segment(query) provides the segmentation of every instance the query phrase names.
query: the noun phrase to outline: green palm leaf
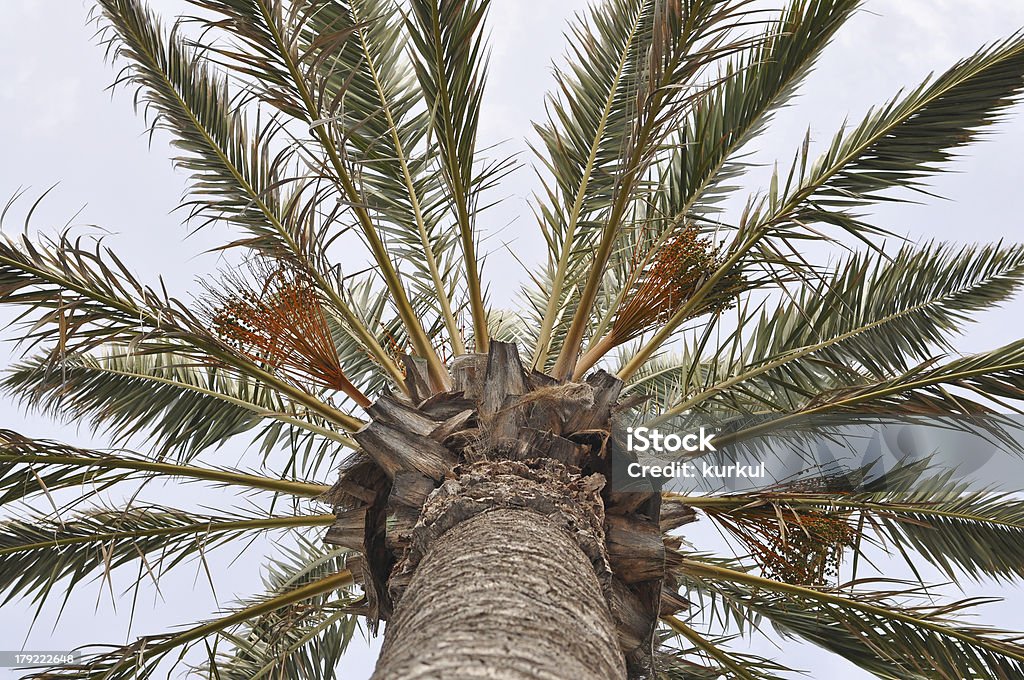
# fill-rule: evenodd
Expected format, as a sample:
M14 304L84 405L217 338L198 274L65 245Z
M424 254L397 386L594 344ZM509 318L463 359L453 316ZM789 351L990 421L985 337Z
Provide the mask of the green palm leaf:
M609 262L636 196L659 158L666 138L705 88L700 79L710 65L751 45L752 39L733 29L743 25L750 11L745 0L707 0L691 3L685 7L680 3L656 4L650 27L652 39L646 49L641 49L636 61L641 68L636 96L635 113L625 123L627 128L626 143L619 151L615 171L615 187L607 214L600 221L594 256L579 295L579 303L559 355L554 372L559 377L579 376L588 366L576 367L577 357Z
M688 585L749 616L763 617L774 623L782 633L801 637L839 654L879 677L924 679L937 677L974 678L1012 677L1024 671L1024 649L1001 631L958 623L953 616L978 602L966 601L944 606L912 606L897 604L900 599L917 599L920 595L918 590L879 592L854 589L830 592L775 581L724 566L684 559L680 569Z
M408 43L398 6L389 0L365 0L354 2L318 2L299 38L304 50L318 55L313 65L325 99L331 103L331 121L346 130L345 156L359 166L365 202L381 220L380 227L388 239L388 247L399 262L412 264L414 271L406 271L411 287L433 297L431 313L440 315L456 354L465 351L453 308L451 284L461 270L455 253L455 238L439 225L445 207L442 176L431 161L434 151L429 139L427 113L416 108L418 97L412 66L406 55Z
M614 174L610 171L623 144L629 123L630 92L636 90L638 78L631 72L638 68L637 57L650 37L649 28L654 2L620 0L593 9L590 23L581 20L571 29L574 40L573 51L579 63L577 68L555 73L562 96L549 95L550 121L546 124L535 126L544 144L546 156L543 162L554 178L538 214L550 255L538 291L541 302L535 305L541 325L533 362L535 368L545 369L552 340L562 340L575 310L571 305L572 288L565 283L584 276L586 258L581 256L593 240L594 228L588 221L609 204ZM566 328L560 333L555 326Z
M785 178L774 177L767 195L747 211L721 265L659 331L652 336L619 375L629 376L656 351L714 288L717 283L753 252L774 260L770 252L761 250L765 238L772 235L790 238L796 236L800 226L821 221L836 224L862 238L876 231L840 209L881 200L877 193L903 182L913 186L918 179L941 169L936 164L947 160L952 152L977 138L979 130L991 124L1015 101L1024 85L1024 36L1015 36L951 67L944 75L871 113L856 128L836 136L826 153L811 164L806 146Z
M780 672L791 672L791 669L755 655L738 653L727 649L724 644L728 639L715 639L700 633L689 625L675 617L666 617L662 620L686 647L675 653L664 651L659 655L659 678L665 680L716 680L721 677L732 678L739 680L781 680ZM705 659L713 666L700 666L689 660L695 657Z
M209 220L224 219L251 232L246 246L287 259L308 256L310 247L299 246L303 235L297 224L286 224L284 205L288 199L280 194L280 180L271 151L276 125L273 120L250 139L249 125L243 114L232 104L233 94L225 77L215 74L208 62L187 46L177 29L167 35L156 19L142 4L131 0L106 0L100 4L107 27L107 44L112 58L126 60L130 65L117 82L138 88L137 100L151 117L152 128L170 131L183 154L175 159L176 165L192 174L193 216Z
M326 598L319 598L312 603L308 601L301 607L278 609L248 621L237 630L223 632L220 640L231 646L231 651L219 652L213 647L210 660L204 671L222 680L255 680L259 678L293 677L314 680L329 680L337 677L339 663L353 637L357 624L357 618L346 605L345 601L331 601ZM327 576L344 571L344 550L329 551L300 537L297 548L283 550L285 556L272 561L264 578L264 586L270 594L294 586L317 576Z
M916 473L901 483L896 475L886 476L884 490L865 493L842 494L770 492L737 496L695 497L668 496L706 512L710 518L728 520L734 517L748 517L777 523L780 509L784 517L791 512L795 518L803 512L822 513L852 527L864 520L862 536L873 533L879 536L878 550L888 553L898 552L914 566L914 560L923 559L941 569L956 583L962 576L1010 581L1024 576L1024 503L1010 494L972 488L971 484L953 481L951 471L924 478ZM870 545L855 545L854 550L869 553Z
M351 39L354 28L350 26L330 34L328 41L318 40L303 47L302 36L316 30L314 22L317 12L286 4L280 0L189 0L191 4L210 12L217 18L206 21L207 27L217 32L224 32L239 42L242 49L224 47L214 43L205 46L221 56L228 70L254 79L263 85L257 92L266 103L297 119L307 126L313 144L302 143L309 163L322 169L323 176L333 187L332 195L353 215L408 334L418 354L427 360L432 377L440 386L447 383L446 373L413 307L399 271L375 223L371 207L365 200L366 188L361 185L362 166L350 164L337 140L345 140L352 131L344 127L344 119L333 114L332 109L340 99L329 95L336 81L316 75L320 62L334 53L345 40ZM379 360L384 363L387 356L382 352Z
M916 363L930 360L937 351L953 351L952 338L961 333L973 314L1009 300L1024 280L1024 248L1017 246L958 247L930 242L920 247L907 245L892 255L854 254L839 264L831 274L819 282L807 282L774 308L762 311L760 318L742 322L736 333L747 340L741 345L720 344L717 355L706 361L733 367L684 392L679 386L673 393L687 395L676 403L661 402L658 423L694 407L709 408L714 401L735 401L744 397L759 410L772 403L780 411L797 406L810 396L833 390L840 385L869 381L863 374L882 378L908 371ZM677 375L696 375L692 367L680 364Z
M142 680L154 677L165 677L189 648L202 643L216 655L217 638L248 622L259 621L261 617L293 608L338 612L353 604L345 590L352 585L352 576L338 557L278 565L268 579L269 587L263 595L240 603L239 607L209 621L195 625L181 632L143 637L128 645L110 647L104 651L97 651L74 664L50 669L27 677L40 678L63 678L83 680ZM171 652L180 651L178 659L171 658Z
M192 173L194 199L189 204L193 218L224 219L250 232L252 236L237 243L283 261L298 262L345 319L361 343L394 377L401 375L368 330L358 324L356 318L331 281L323 251L331 238L323 225L304 217L316 211L324 197L317 191L306 192L305 183L284 182L280 172L293 164L289 154L280 152L275 138L284 128L274 119L251 132L243 111L237 104L237 93L230 92L226 76L216 74L198 49L189 47L177 29L166 36L155 16L136 0L105 0L100 6L113 34L107 41L114 57L126 60L130 64L120 81L138 87L140 99L153 114L152 129L166 129L176 137L175 145L187 155L177 157L176 164ZM304 193L313 193L308 205L303 205ZM284 185L290 186L290 194L282 191Z
M91 416L95 427L104 429L120 441L141 435L155 444L158 457L173 454L187 460L209 448L218 446L268 420L280 421L289 427L315 433L338 443L350 441L321 420L311 422L276 391L244 375L194 363L187 358L168 353L134 354L125 346L109 348L104 355L68 356L55 363L50 356L36 357L13 367L1 384L3 389L20 400L55 417L78 420Z
M481 184L474 166L480 108L486 77L486 48L482 23L489 7L489 0L412 0L408 11L407 20L412 55L423 101L429 113L428 124L439 146L441 171L455 213L466 276L467 293L473 321L475 347L477 352L485 351L488 345L488 333L477 251L476 213L478 202L477 191Z
M547 131L539 129L549 148L555 147L555 158L546 162L557 180L567 172L569 202L560 197L544 220L560 208L570 218L551 264L556 285L563 284L571 254L584 257L595 246L594 259L581 265L583 285L560 352L555 373L569 375L578 349L624 217L669 131L679 120L688 105L698 96L691 86L707 65L741 48L747 40L732 37L729 29L745 16L745 1L709 0L688 5L651 2L609 2L607 15L595 12L591 19L595 32L583 23L576 33L581 63L591 62L598 76L594 81L582 67L562 87L567 99L563 112ZM553 294L540 339L560 311L560 287ZM558 159L562 144L558 130L572 139L568 165ZM596 203L589 207L584 204L587 195L595 197ZM600 175L605 178L590 187L591 178ZM595 220L584 232L581 220ZM584 112L577 123L577 109ZM586 240L576 240L583 232Z
M141 558L156 577L191 557L243 535L264 531L328 525L334 521L334 515L265 517L237 516L204 517L177 510L152 506L123 509L98 508L77 513L71 518L64 520L34 513L19 519L8 519L0 523L0 558L3 564L0 592L6 593L6 601L18 596L41 601L65 578L70 578L65 588L68 593L88 576L100 570L105 572ZM146 559L150 554L159 554L160 559L154 563Z
M722 441L741 441L757 433L773 430L806 416L834 413L882 414L887 416L896 414L971 415L991 412L987 403L975 401L963 395L973 393L983 400L1019 401L1024 398L1024 341L1016 341L997 349L957 359L937 367L930 362L919 365L896 377L837 389L820 395L779 418L732 433ZM960 390L961 394L951 393L951 389Z
M275 479L227 468L215 468L158 461L153 457L122 450L114 452L87 450L48 440L31 439L9 430L0 431L0 506L40 493L50 494L60 489L89 486L88 491L81 490L75 504L118 483L134 479L161 478L179 478L187 480L202 480L214 483L275 492L302 497L314 498L325 493L330 487L296 480Z
M90 350L106 345L129 345L137 352L172 352L193 358L197 363L222 363L270 386L328 420L350 430L358 429L361 422L352 416L341 412L302 389L275 376L236 352L210 332L206 323L179 301L154 291L137 280L112 252L97 245L95 250L88 250L64 235L55 241L44 241L40 248L25 235L19 242L0 238L0 303L24 307L38 315L22 339L34 345L53 344L55 359L71 354L87 354Z
M667 157L661 164L648 195L639 196L634 225L622 233L612 261L626 272L591 339L591 347L603 336L625 298L662 246L688 220L699 220L734 189L730 184L748 169L741 150L769 124L773 113L794 98L799 86L833 36L860 4L858 0L795 0L776 20L770 23L753 46L725 64L719 82L693 104Z

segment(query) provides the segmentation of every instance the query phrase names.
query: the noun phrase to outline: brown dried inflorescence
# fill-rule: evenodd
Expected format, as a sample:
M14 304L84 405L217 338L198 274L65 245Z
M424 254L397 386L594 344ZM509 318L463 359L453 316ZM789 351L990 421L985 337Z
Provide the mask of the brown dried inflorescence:
M647 270L640 276L616 317L611 332L617 344L625 342L669 320L697 291L722 264L717 247L710 239L701 237L699 228L690 224L664 244ZM694 317L710 311L721 311L731 306L734 292L740 281L738 274L729 273L716 283L713 290L690 316Z
M817 586L825 585L828 580L837 578L844 549L852 545L856 532L845 517L812 511L797 513L790 509L781 509L778 513L771 510L744 516L730 518L725 524L734 535L744 543L764 570L767 577L787 583Z
M267 365L273 370L299 381L311 381L324 387L341 391L364 407L371 403L349 380L339 363L337 351L326 320L319 296L312 284L301 275L283 268L270 270L254 269L253 273L264 280L259 291L234 281L235 292L216 291L217 305L212 315L212 324L217 335L237 352L254 362Z

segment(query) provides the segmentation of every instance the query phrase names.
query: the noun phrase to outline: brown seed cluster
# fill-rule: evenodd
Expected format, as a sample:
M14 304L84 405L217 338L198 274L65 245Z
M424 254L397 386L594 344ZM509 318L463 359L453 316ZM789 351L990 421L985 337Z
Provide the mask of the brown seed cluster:
M747 517L742 520L726 523L731 532L746 546L765 572L766 577L788 583L817 586L825 585L828 581L837 578L844 549L852 545L856 533L844 517L838 517L819 512L803 512L797 515L791 510L784 510L778 515L774 511Z
M220 295L220 302L212 317L213 329L223 341L248 359L267 366L294 379L312 381L322 386L342 391L351 396L361 396L342 370L319 298L311 284L295 274L280 270L269 273L261 290L243 289Z
M632 291L617 315L611 333L619 345L669 320L697 291L722 264L717 247L710 239L701 237L699 229L692 223L663 245L649 268L639 277ZM717 282L712 292L689 317L694 317L710 311L720 311L732 305L732 293L739 282L738 275L728 274Z

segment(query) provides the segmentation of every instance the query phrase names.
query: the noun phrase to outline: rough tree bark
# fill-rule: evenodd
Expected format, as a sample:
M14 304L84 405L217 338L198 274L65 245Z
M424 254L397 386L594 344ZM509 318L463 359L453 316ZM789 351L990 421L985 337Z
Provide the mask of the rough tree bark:
M587 678L597 680L619 680L625 677L624 658L618 646L614 624L590 561L569 533L531 510L495 510L476 515L444 533L421 561L390 622L373 680L420 680L428 678L484 678L498 680Z
M489 353L458 356L451 366L451 385L435 385L420 362L407 356L405 365L410 396L385 395L368 409L373 421L354 435L362 450L345 466L330 496L338 518L324 540L358 551L363 558L350 566L361 575L365 614L372 628L381 620L388 622L374 680L577 678L645 680L654 676L651 655L657 618L687 607L674 582L665 584L666 540L662 533L693 518L684 507L662 511L660 496L653 488L612 489L612 424L623 383L601 371L576 384L523 369L514 345L492 341Z

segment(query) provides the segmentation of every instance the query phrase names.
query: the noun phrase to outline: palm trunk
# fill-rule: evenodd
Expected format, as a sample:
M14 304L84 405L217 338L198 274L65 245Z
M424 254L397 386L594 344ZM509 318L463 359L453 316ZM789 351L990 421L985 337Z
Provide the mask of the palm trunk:
M663 592L666 547L662 537L660 495L645 487L633 493L614 492L607 483L612 470L611 420L623 383L600 371L581 383L563 383L523 368L513 345L492 341L488 355L462 355L452 364L452 391L434 385L415 359L405 360L411 401L385 396L368 409L373 421L354 435L365 455L346 467L333 492L338 519L324 540L360 551L366 620L388 622L375 680L487 678L491 680L530 678L604 680L653 677L652 654L656 617L687 605L669 590Z
M443 534L422 559L387 628L374 680L406 680L432 678L484 678L498 680L584 678L598 680L624 679L624 661L609 610L591 562L567 531L530 510L497 510L479 514Z

